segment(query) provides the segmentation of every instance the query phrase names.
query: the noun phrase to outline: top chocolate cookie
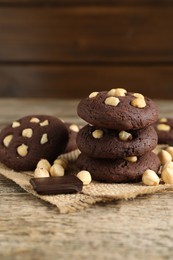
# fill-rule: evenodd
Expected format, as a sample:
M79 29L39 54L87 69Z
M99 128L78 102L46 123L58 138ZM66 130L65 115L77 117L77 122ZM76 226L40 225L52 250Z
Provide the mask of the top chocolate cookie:
M143 128L147 126L151 125L157 121L158 117L158 110L155 104L152 100L147 97L145 97L141 94L128 92L125 89L119 88L115 89L111 89L110 91L95 92L91 93L88 97L80 101L78 105L77 111L79 116L87 122L94 125L98 127L104 127L109 129L126 130L134 130Z

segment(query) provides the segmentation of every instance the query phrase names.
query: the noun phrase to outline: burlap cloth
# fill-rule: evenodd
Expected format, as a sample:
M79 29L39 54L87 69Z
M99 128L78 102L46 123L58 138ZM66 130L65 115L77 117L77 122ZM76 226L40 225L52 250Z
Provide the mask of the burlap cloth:
M158 186L146 186L141 183L129 184L110 184L94 182L87 186L84 186L82 192L77 194L58 195L48 196L38 195L33 189L29 181L32 176L33 176L33 172L16 172L8 168L2 164L0 164L0 173L4 176L13 181L26 191L41 199L50 203L56 206L60 213L69 213L84 209L98 202L107 202L112 200L125 199L129 199L134 198L139 195L150 194L167 190L173 190L173 185L165 184L161 184Z

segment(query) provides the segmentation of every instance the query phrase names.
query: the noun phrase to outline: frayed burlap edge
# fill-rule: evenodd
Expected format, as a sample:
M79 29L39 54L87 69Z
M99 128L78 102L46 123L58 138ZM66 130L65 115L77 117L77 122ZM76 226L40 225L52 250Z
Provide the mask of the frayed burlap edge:
M82 192L77 194L55 195L38 195L33 189L29 181L32 176L32 172L16 172L5 167L4 165L0 164L0 173L7 178L13 181L26 191L31 194L39 198L56 206L60 213L70 213L85 209L94 204L98 202L105 202L113 200L124 199L129 199L134 198L137 196L147 194L151 194L156 192L160 192L168 189L173 190L173 185L169 185L161 184L158 186L145 186L141 183L131 184L109 184L93 182L88 186L84 186Z
M136 197L140 195L149 194L160 192L167 190L173 190L173 185L167 184L161 184L157 186L146 186L141 183L127 184L112 184L93 182L89 186L84 186L82 192L77 194L48 195L40 195L35 192L29 181L32 176L33 178L33 172L16 172L13 170L8 168L0 163L0 173L7 178L12 180L22 188L29 193L39 198L56 206L60 213L70 213L85 209L98 202L106 202L114 200L125 199L131 199ZM80 152L76 150L74 153L63 156L61 157L68 159L69 161L73 161L76 159ZM164 147L160 146L159 150ZM159 151L156 149L156 153Z

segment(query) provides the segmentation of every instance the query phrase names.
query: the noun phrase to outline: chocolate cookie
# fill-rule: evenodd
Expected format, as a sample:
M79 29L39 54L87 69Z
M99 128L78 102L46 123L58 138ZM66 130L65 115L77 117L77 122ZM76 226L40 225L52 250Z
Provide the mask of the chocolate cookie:
M143 173L146 169L150 169L156 172L158 172L158 170L160 166L160 162L158 157L154 153L150 152L138 158L137 162L130 162L126 159L119 159L115 160L109 159L100 159L92 158L88 157L83 154L80 155L77 161L77 164L79 168L80 169L89 171L91 175L93 180L100 181L100 182L117 183L135 182L140 181Z
M0 134L0 161L10 168L11 168L17 171L23 171L34 170L38 162L42 158L44 158L51 162L59 155L64 152L68 139L68 132L66 127L64 123L57 118L52 116L42 115L30 115L22 118L14 122L8 126L3 129Z
M158 135L158 143L161 144L166 144L173 145L173 118L160 118L155 125L155 129Z
M77 149L76 138L79 131L79 127L75 124L69 123L65 123L66 126L68 130L69 138L65 151L65 153L67 153L73 151Z
M154 102L150 99L138 93L134 93L126 92L127 90L119 91L123 89L113 89L109 91L95 92L91 93L88 97L80 101L78 105L77 111L79 116L83 119L89 123L98 127L105 127L103 128L122 130L140 129L150 125L156 122L158 118L158 111L156 106Z
M136 156L141 156L147 152L152 150L156 147L158 139L157 134L155 130L152 126L139 130L129 131L130 132L123 131L109 130L105 128L98 128L94 126L86 125L79 131L77 138L77 144L80 151L86 155L90 157L103 158L109 158L111 159L122 158L135 155Z

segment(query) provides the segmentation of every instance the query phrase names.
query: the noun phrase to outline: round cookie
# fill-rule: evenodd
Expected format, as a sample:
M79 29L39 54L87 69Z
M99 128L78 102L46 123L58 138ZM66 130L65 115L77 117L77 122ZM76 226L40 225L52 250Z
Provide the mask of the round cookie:
M124 89L124 95L120 93L121 94L116 94L118 89L114 89L109 91L95 92L91 93L87 98L81 100L78 106L77 111L79 116L87 122L98 127L105 127L103 128L122 130L140 129L150 125L156 122L158 118L158 110L154 102L150 99L138 93L125 92Z
M57 156L64 152L66 145L68 141L68 131L64 123L57 118L52 116L42 115L31 115L22 118L14 122L8 126L3 129L0 134L0 161L10 168L11 168L17 171L23 171L34 170L39 160L42 158L46 159L50 162L57 158Z
M130 132L112 130L104 128L98 128L94 126L86 125L79 131L77 137L77 144L80 151L86 155L90 157L103 158L109 158L111 159L122 158L135 155L136 156L141 156L147 152L153 150L156 146L158 141L158 137L156 132L153 126L148 127L140 130L128 131Z
M75 124L69 123L65 123L66 126L68 130L69 138L67 145L64 152L67 153L73 151L77 149L76 138L79 131L79 127Z
M147 169L150 169L156 172L158 172L160 166L160 162L158 157L154 153L150 152L138 158L137 162L130 162L124 159L119 159L115 160L109 159L104 159L92 158L88 157L83 154L80 155L77 161L77 164L79 168L80 169L89 171L92 177L92 179L97 181L111 183L119 183L136 182L141 181L142 176L143 172Z
M160 144L164 144L173 145L173 118L160 118L155 125L155 129L158 135L158 143Z

